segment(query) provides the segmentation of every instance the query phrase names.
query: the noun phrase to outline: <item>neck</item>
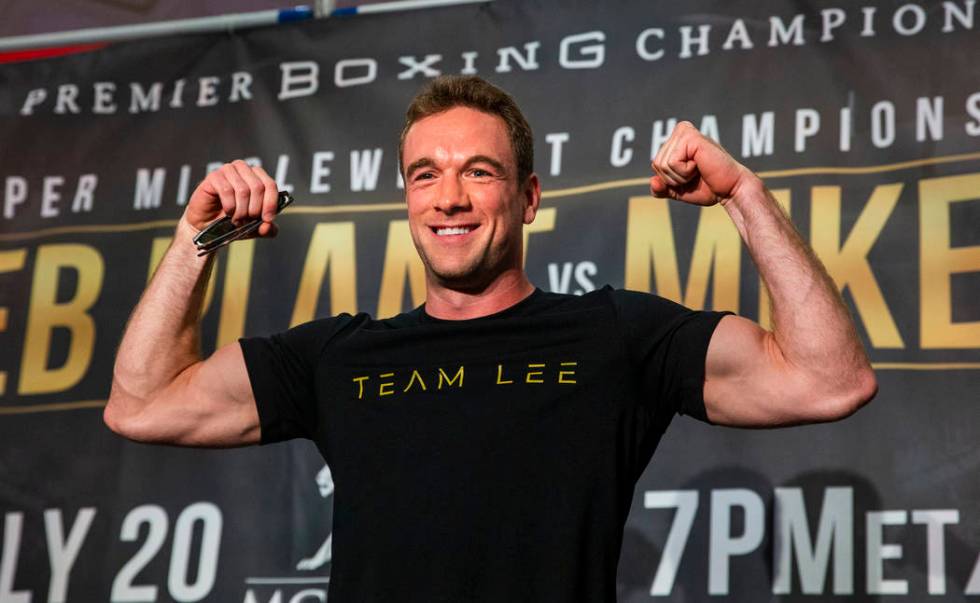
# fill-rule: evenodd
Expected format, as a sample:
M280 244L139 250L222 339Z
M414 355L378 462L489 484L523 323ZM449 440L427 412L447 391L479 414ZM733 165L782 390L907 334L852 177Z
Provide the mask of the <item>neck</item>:
M446 320L463 320L487 316L505 310L523 300L535 290L522 269L513 269L502 274L485 287L478 290L468 290L454 289L449 285L438 283L428 273L426 278L427 296L425 308L427 314L433 317Z

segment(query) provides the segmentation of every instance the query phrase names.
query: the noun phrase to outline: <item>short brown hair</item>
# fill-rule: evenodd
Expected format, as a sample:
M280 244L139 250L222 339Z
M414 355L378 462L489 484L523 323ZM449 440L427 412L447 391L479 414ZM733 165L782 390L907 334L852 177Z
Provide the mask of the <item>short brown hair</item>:
M444 75L433 79L416 95L406 111L406 121L399 140L399 167L403 170L402 157L406 136L411 127L419 120L448 110L458 106L462 106L500 117L506 124L517 167L518 184L522 185L533 171L533 135L530 127L514 99L504 91L477 76Z

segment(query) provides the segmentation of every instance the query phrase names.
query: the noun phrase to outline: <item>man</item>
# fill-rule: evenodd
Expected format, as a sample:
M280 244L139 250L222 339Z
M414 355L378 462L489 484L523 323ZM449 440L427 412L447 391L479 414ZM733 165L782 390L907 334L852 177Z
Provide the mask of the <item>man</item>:
M477 77L443 77L432 82L410 105L400 152L411 233L426 270L427 302L415 311L379 321L363 315L323 318L269 338L244 339L200 360L197 349L199 311L211 261L196 257L191 236L223 212L237 220L262 216L258 236L274 236L275 183L263 170L235 161L210 174L193 193L170 248L133 315L120 348L105 420L112 429L134 440L196 446L238 446L305 436L315 441L332 470L336 486L331 601L613 601L622 532L636 482L673 415L678 412L723 425L767 427L833 420L849 415L875 395L875 379L849 317L832 282L757 177L687 123L679 124L653 162L652 193L699 205L721 203L732 218L771 292L775 330L768 332L744 318L713 312L694 312L656 296L606 289L575 297L537 291L522 270L522 226L534 220L540 197L539 179L532 171L531 132L513 99Z

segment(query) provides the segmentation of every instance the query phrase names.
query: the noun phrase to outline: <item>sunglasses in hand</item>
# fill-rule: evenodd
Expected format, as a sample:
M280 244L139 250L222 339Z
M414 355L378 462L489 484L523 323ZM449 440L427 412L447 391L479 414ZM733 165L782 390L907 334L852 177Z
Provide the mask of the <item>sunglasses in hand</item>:
M234 241L245 237L256 230L263 223L260 217L238 226L234 224L229 216L224 216L210 223L195 236L193 241L199 251L198 256L209 254ZM287 191L280 191L278 195L276 214L280 213L293 202L293 198Z

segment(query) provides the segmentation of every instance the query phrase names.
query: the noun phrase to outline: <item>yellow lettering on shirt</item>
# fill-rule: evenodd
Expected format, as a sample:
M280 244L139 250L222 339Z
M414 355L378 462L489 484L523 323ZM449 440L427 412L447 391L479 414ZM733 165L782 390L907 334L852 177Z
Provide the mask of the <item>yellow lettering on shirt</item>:
M359 385L358 396L359 400L363 398L364 386L364 382L370 378L369 376L364 376L360 377L356 377L352 380Z
M457 379L459 382L457 387L463 387L464 367L465 366L461 365L455 375L451 379L442 368L438 368L439 376L438 389L442 389L444 381L446 382L448 386L452 386Z
M423 392L427 390L426 385L421 375L417 370L413 370L409 382L403 390L403 392L407 392L411 389L413 384L417 381Z
M536 368L544 368L546 365L543 363L530 363L527 365L529 370L526 374L526 383L542 383L545 381L541 378L543 374L543 371L533 371L529 369Z
M391 395L395 393L393 389L394 381L388 381L379 383L379 396ZM395 373L391 372L379 375L379 378L383 379L387 378L394 377Z
M577 383L575 379L575 369L568 369L566 370L559 370L558 375L558 383L563 384L573 384ZM577 366L577 362L563 362L559 364L563 367L573 367Z

